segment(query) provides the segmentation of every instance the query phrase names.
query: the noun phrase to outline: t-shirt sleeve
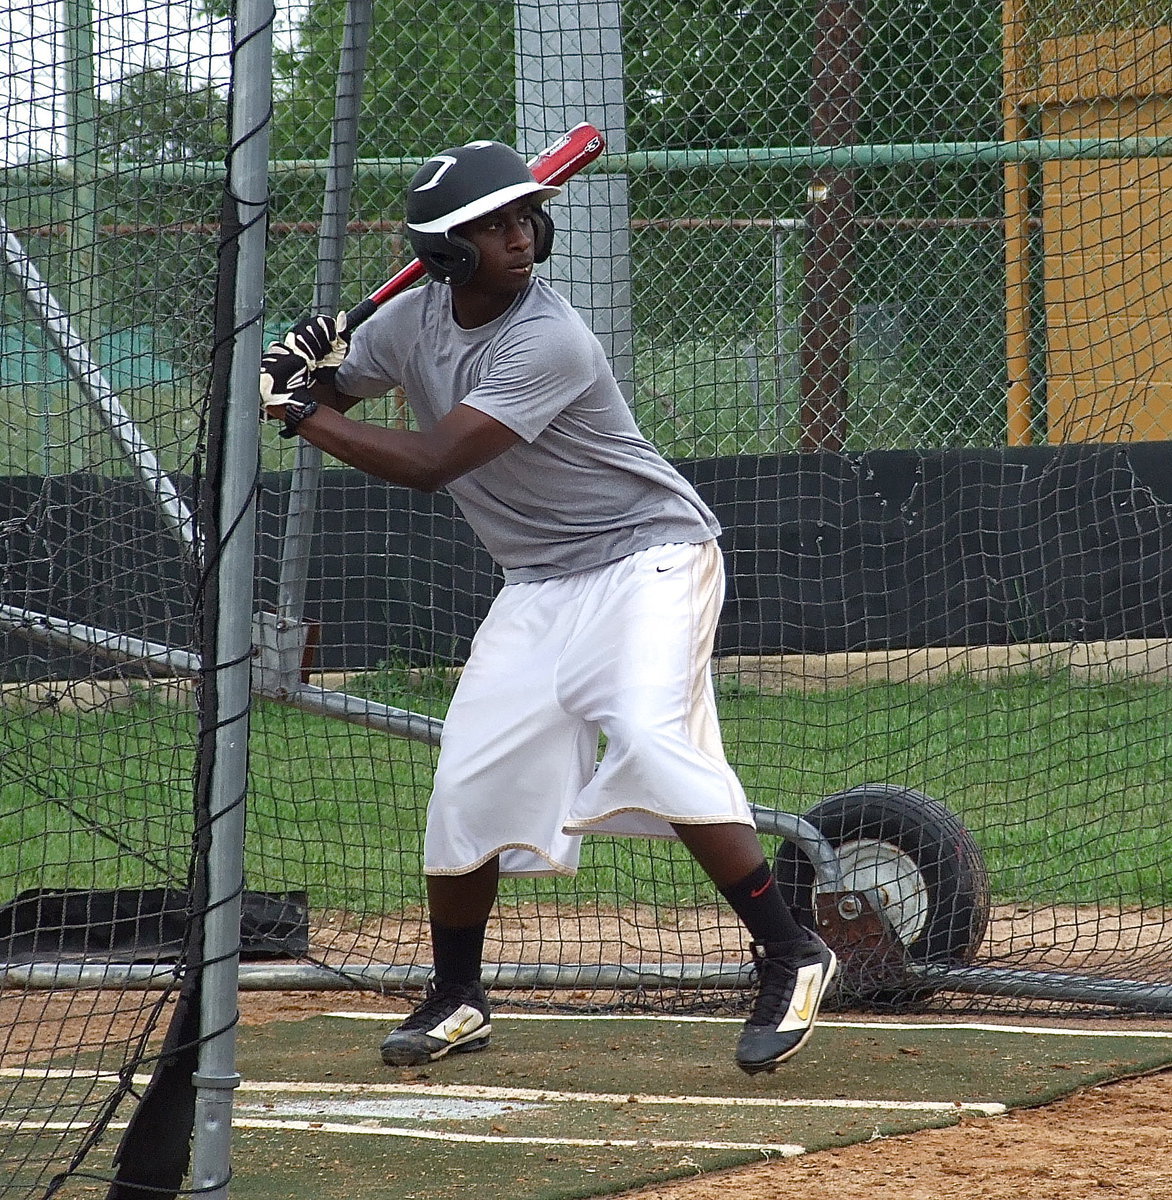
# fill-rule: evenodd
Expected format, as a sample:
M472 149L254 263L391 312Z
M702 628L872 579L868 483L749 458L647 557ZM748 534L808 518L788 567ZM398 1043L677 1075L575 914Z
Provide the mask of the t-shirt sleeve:
M401 383L401 373L394 351L395 339L393 335L397 314L393 300L355 330L347 353L335 376L335 387L341 394L362 398L370 398L383 395Z
M596 381L597 367L589 336L567 336L567 327L564 323L535 319L519 323L494 350L488 369L475 388L463 398L462 403L485 413L505 425L527 442L533 442L550 423L570 404L585 393Z

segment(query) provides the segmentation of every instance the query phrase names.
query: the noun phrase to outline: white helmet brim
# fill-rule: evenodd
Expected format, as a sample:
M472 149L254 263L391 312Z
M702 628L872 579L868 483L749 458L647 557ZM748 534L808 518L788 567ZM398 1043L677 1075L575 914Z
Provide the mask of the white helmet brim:
M424 234L444 234L461 225L494 211L528 195L535 195L541 203L561 194L561 187L545 185L534 180L510 185L473 201L439 219L424 223L415 224L408 222L407 227L413 231Z

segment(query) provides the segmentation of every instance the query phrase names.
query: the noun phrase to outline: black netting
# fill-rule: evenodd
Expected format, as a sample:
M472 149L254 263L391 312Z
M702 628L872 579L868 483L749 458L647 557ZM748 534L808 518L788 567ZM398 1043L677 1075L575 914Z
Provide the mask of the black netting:
M898 945L872 977L849 975L841 1004L965 1010L1119 1011L1169 1006L1168 743L1170 458L1167 272L1167 12L1156 4L873 0L869 4L479 3L352 4L315 0L276 16L264 326L271 338L313 306L353 307L408 261L400 191L422 156L473 137L502 138L531 155L582 119L604 131L608 151L550 206L558 230L547 274L597 330L647 436L693 480L721 517L730 584L715 664L724 735L796 903L814 911L829 892L781 835L775 814L807 814L841 858L852 886L886 894ZM10 952L1 998L6 1192L36 1196L92 1141L104 1146L127 1079L148 1072L167 1022L170 993L131 986L133 967L175 976L174 934L158 922L188 901L197 761L203 564L192 540L209 501L205 461L235 19L219 1L55 7L12 0L3 43L4 255L0 302L0 941ZM321 470L269 427L261 443L246 886L255 903L285 906L263 966L278 983L311 987L340 969L359 986L415 990L429 970L419 848L439 726L470 639L500 580L444 496L409 495L327 460ZM506 885L487 950L497 996L521 1003L726 1008L741 1004L744 952L738 927L678 847L592 839L577 881ZM366 406L368 420L410 423L400 395Z

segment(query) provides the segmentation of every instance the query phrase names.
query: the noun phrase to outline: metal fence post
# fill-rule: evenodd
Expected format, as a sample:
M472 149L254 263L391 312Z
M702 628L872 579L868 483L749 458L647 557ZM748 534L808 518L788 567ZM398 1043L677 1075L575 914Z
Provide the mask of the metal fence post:
M244 800L247 784L250 680L251 618L255 548L255 478L259 436L257 374L262 337L270 103L272 87L272 0L239 0L232 78L233 95L228 190L236 209L237 238L233 312L234 333L223 434L221 485L218 502L223 544L206 549L206 569L215 575L216 616L215 663L203 663L206 672L215 671L216 717L208 819L210 823L200 1014L200 1041L192 1163L192 1187L210 1200L227 1200L229 1180L233 1091L239 1080L234 1064L243 876Z
M313 312L336 315L341 307L343 260L357 150L358 119L372 22L373 0L348 0L339 61L334 114L318 247ZM322 459L321 450L302 439L298 440L283 537L277 603L279 617L295 626L303 620L311 539L313 532Z
M554 4L516 3L516 119L520 149L530 157L574 124L587 119L604 132L609 154L627 153L620 3L615 0L591 3L562 2ZM629 403L633 402L634 368L628 187L626 174L596 174L574 178L550 207L563 242L548 266L553 282L583 315L601 342Z

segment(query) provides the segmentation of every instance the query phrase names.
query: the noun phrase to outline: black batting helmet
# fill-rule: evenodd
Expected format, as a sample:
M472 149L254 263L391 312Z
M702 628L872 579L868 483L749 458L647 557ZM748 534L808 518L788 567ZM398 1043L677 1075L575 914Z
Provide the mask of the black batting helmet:
M542 202L559 194L562 189L538 183L522 157L510 147L494 141L475 141L434 155L415 173L406 191L406 224L408 238L418 258L434 279L461 286L472 278L479 261L479 253L470 241L452 233L454 228L530 194ZM538 209L534 261L543 263L551 252L554 226L546 211Z

